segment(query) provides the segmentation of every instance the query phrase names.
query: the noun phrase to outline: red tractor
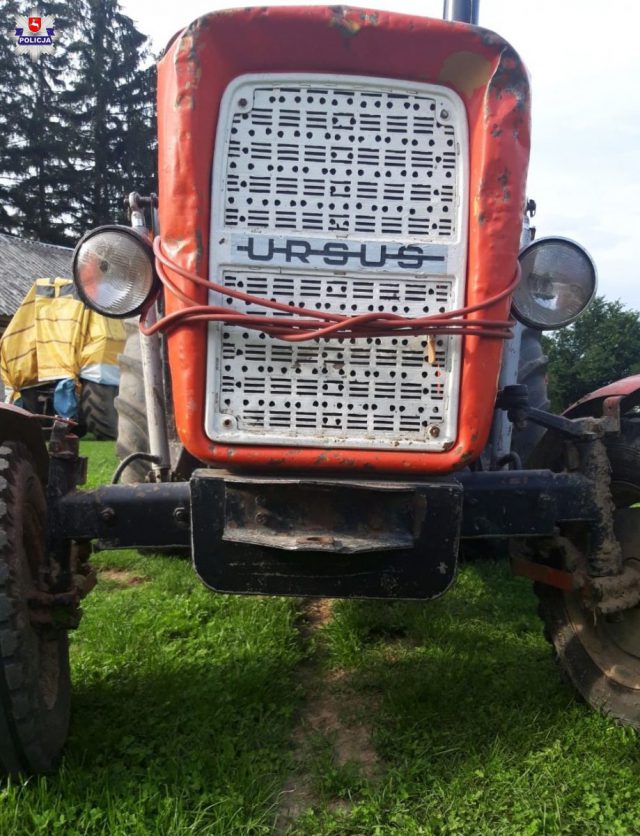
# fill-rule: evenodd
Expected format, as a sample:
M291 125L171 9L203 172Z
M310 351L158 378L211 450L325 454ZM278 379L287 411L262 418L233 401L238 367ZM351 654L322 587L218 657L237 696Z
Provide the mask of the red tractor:
M587 306L595 291L595 268L583 249L562 237L531 241L525 195L530 133L528 76L518 56L502 38L475 25L473 4L454 3L445 21L340 7L242 9L203 16L174 38L158 66L159 201L132 195L132 227L105 226L85 234L74 252L74 281L85 303L105 316L140 319L125 349L119 400L121 464L111 485L79 492L84 466L70 425L56 420L47 449L38 417L8 406L0 411L0 760L7 773L52 769L66 738L70 698L67 631L80 621L79 601L94 581L87 558L92 548L189 549L199 578L214 590L239 593L425 600L442 595L455 580L460 542L508 543L514 570L535 580L547 632L567 676L589 704L640 728L640 572L636 504L640 501L639 378L627 379L594 393L561 416L548 413L540 331L567 325Z

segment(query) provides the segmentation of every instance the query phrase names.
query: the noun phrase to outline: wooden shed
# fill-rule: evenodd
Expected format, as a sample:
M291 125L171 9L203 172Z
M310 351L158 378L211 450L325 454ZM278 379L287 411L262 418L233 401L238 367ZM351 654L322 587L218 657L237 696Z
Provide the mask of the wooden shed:
M31 286L37 278L71 278L71 260L73 249L24 239L0 233L0 337Z

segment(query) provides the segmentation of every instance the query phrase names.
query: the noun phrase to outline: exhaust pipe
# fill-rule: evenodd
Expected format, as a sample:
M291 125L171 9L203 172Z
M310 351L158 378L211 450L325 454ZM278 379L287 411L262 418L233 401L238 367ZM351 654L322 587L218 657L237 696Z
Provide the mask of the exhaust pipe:
M443 19L450 21L459 21L468 23L474 25L478 25L479 0L444 0Z

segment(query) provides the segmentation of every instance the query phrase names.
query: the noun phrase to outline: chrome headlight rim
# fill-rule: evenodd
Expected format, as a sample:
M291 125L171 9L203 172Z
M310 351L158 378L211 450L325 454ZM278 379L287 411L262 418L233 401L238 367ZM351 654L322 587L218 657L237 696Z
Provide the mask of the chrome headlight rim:
M126 319L139 315L148 303L156 294L160 285L156 269L152 243L147 237L131 227L118 224L106 224L94 228L84 233L75 246L72 257L72 274L74 285L81 300L87 307L103 316L114 319ZM107 312L99 307L86 293L80 280L77 265L79 255L82 248L90 239L105 232L114 232L123 234L132 239L144 249L152 269L152 280L150 289L143 301L127 312L119 313Z
M598 284L598 275L594 259L586 248L578 242L568 237L554 235L537 238L519 251L518 260L522 266L527 255L543 246L556 243L562 244L572 248L588 261L591 269L593 279L590 294L579 311L554 323L540 322L525 313L518 308L518 287L514 293L512 299L512 311L517 320L527 327L540 331L551 331L566 327L576 321L590 305L597 292ZM523 268L521 283L525 281L527 277Z

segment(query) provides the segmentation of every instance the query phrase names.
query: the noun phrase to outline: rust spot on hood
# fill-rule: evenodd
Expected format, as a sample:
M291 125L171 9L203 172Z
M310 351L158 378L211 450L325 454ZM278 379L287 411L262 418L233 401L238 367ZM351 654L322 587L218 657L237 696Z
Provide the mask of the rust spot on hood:
M182 107L194 108L197 91L201 80L202 72L197 53L196 43L199 29L202 24L202 19L198 19L185 29L180 39L174 60L178 63L184 62L189 68L189 73L182 88L178 93L175 103L176 110Z
M452 54L446 58L439 75L439 81L450 84L467 96L471 96L475 90L486 85L490 78L492 71L492 62L478 54L466 51L461 51Z
M343 36L350 38L357 34L363 26L377 26L379 18L377 13L373 12L367 12L363 10L357 10L344 6L333 6L329 9L331 13L330 25L338 29Z
M500 57L500 61L497 67L489 85L489 93L500 98L506 94L511 95L515 98L517 110L523 110L528 104L529 96L528 77L526 71L522 65L516 52L509 46L505 46Z
M379 21L379 15L375 12L367 12L363 11L360 15L360 18L363 23L368 25L377 26Z
M502 196L504 203L508 202L511 198L511 191L509 187L510 179L510 175L509 170L505 168L498 178L498 182L502 189Z

